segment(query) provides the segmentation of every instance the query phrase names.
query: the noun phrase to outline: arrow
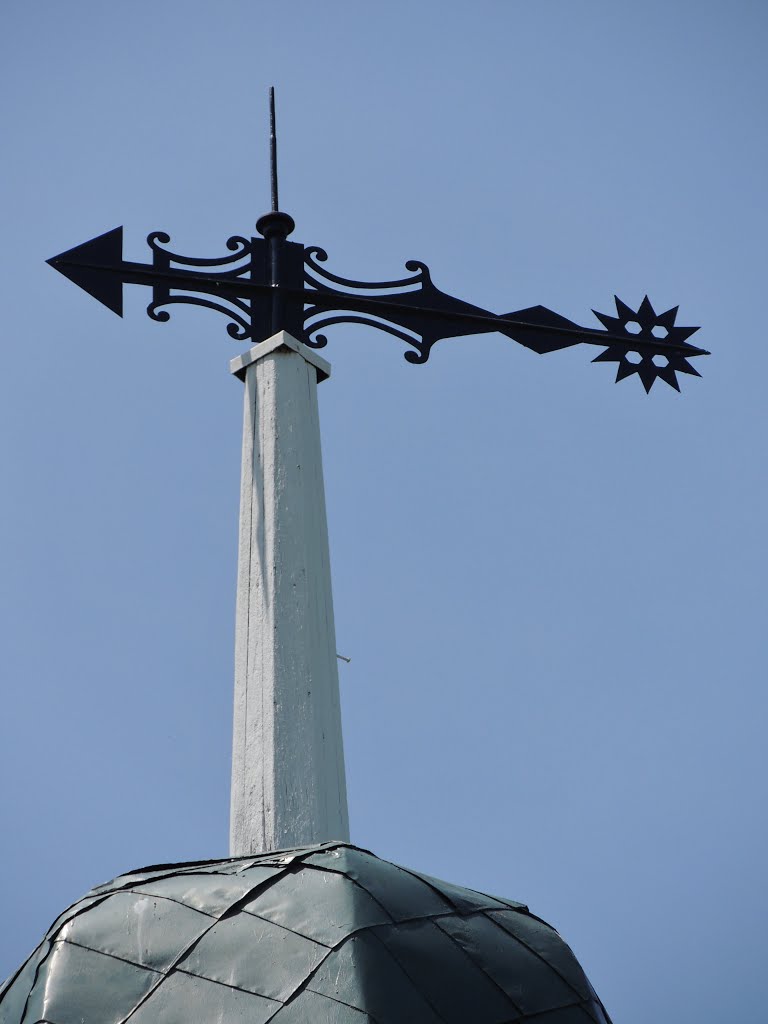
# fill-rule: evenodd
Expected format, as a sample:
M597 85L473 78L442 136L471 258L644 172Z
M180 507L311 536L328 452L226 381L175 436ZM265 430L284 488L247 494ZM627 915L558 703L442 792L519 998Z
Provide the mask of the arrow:
M168 241L168 236L156 233L148 238L153 252L153 264L124 261L122 254L123 227L118 227L53 257L47 263L119 316L123 315L123 284L137 284L154 288L153 303L148 312L170 302L196 302L227 314L227 309L214 301L169 295L171 288L199 292L235 301L244 316L251 316L251 328L238 316L243 332L232 337L262 339L266 305L287 299L296 311L292 327L309 344L319 348L326 342L320 331L339 322L355 322L383 329L418 349L405 355L411 363L425 362L434 343L445 338L496 331L541 354L582 343L609 347L596 361L619 361L617 380L637 371L647 390L658 377L677 388L675 371L697 374L684 358L710 354L686 341L697 328L674 327L676 308L657 315L646 298L636 312L617 299L617 317L596 313L605 329L585 328L541 305L499 316L441 291L433 283L426 265L413 261L406 264L415 276L398 281L375 284L348 280L326 272L314 257L323 251L282 240L286 271L276 277L270 267L275 239L230 239L232 255L216 259L196 259L178 256L155 244ZM250 262L218 273L170 266L174 262L211 268L235 263L250 256ZM367 295L356 290L401 287L415 288L387 294ZM639 370L626 361L627 353L638 351L643 358ZM667 336L660 340L651 334L655 323L663 327ZM301 323L334 310L341 311L309 324L302 330ZM636 322L642 337L627 331L625 322ZM667 356L667 365L657 369L653 357ZM390 321L390 326L365 318L365 314ZM392 324L421 337L419 341ZM274 213L270 217L286 219L286 214ZM268 303L255 305L260 296ZM242 302L250 298L250 308Z
M123 260L122 255L123 230L122 225L45 261L51 266L121 317L123 313L122 284L135 284L153 287L162 284L166 288L184 288L235 297L256 293L263 294L271 290L269 285L234 277L212 275L205 272L174 268L173 269Z

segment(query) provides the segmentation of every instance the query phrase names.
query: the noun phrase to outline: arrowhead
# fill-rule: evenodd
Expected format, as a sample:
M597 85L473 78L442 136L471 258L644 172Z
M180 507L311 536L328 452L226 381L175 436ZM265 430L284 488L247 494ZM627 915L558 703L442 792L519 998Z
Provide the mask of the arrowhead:
M118 227L52 258L46 262L122 318L123 313L122 282L120 272L122 261L122 227Z

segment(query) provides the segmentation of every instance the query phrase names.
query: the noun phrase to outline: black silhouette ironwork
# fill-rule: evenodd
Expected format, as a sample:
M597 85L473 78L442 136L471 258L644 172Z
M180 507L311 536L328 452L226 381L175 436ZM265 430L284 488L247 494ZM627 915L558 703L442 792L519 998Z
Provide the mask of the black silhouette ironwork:
M341 323L363 324L386 332L410 346L404 357L412 364L426 363L436 342L447 338L497 332L542 355L583 343L604 348L593 362L618 362L616 382L637 373L647 393L658 378L679 391L677 372L700 376L688 359L710 353L686 341L699 328L676 326L677 307L658 315L646 296L635 311L616 297L616 316L593 311L604 329L584 327L540 305L498 315L440 291L432 281L428 266L412 259L405 264L408 275L392 281L364 282L342 277L326 269L327 254L322 248L287 241L296 226L291 216L279 210L274 94L270 89L271 211L256 222L260 237L231 236L226 243L229 254L211 259L182 256L167 248L171 238L164 232L152 232L147 240L152 253L152 264L129 262L122 258L122 228L117 228L48 260L49 264L122 317L124 283L151 286L152 300L146 309L151 318L164 323L170 319L169 305L192 304L219 311L229 319L226 330L233 340L261 342L282 329L314 349L327 345L326 330Z

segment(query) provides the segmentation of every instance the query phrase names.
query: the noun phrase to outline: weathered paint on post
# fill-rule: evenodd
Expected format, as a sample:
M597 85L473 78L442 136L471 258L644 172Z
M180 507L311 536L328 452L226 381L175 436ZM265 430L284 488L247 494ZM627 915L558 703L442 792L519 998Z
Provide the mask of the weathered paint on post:
M230 368L245 384L236 633L230 856L240 856L332 840L349 840L349 834L330 567L316 385L330 374L330 364L283 331L231 362Z

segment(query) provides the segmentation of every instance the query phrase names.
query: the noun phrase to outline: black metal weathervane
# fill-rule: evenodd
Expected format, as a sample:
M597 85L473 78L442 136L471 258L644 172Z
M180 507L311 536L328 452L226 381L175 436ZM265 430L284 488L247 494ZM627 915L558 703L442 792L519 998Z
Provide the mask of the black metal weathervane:
M286 241L296 225L290 215L279 211L274 91L270 88L271 211L255 223L261 238L230 237L226 244L230 254L211 259L182 256L166 248L171 238L164 232L152 231L147 240L152 253L152 263L129 262L122 259L122 226L49 259L48 263L120 316L123 312L123 284L137 284L153 288L147 315L158 322L168 322L170 304L194 304L215 310L228 317L227 332L234 340L261 342L283 329L313 349L327 345L325 330L339 323L357 323L383 330L411 346L404 358L412 364L425 364L435 343L446 338L497 332L542 355L582 343L604 348L592 361L618 363L616 382L637 373L647 393L658 378L679 391L677 372L700 376L688 359L710 353L686 341L699 328L676 326L677 307L658 314L646 296L635 311L616 297L616 316L593 311L605 329L585 328L541 305L498 315L440 291L433 283L427 265L410 259L405 265L409 275L392 281L360 282L341 277L324 268L328 256L322 248Z

